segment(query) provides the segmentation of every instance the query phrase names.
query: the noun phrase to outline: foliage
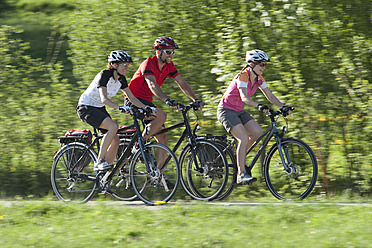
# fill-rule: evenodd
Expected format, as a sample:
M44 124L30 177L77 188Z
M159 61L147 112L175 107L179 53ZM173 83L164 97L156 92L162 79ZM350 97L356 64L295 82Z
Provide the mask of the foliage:
M372 124L371 114L372 42L371 18L372 1L349 1L343 0L309 1L263 0L256 2L245 0L196 0L192 2L177 0L168 0L166 5L156 1L128 1L114 0L109 3L93 0L77 3L71 0L37 1L0 1L0 6L7 6L4 11L6 18L0 18L1 23L8 23L11 27L2 25L0 31L0 96L7 107L0 110L1 125L0 166L3 172L0 176L1 191L6 195L46 194L49 190L49 172L53 151L58 148L56 137L63 134L67 129L88 128L77 117L74 109L79 96L92 80L96 73L106 66L106 56L111 50L124 49L135 59L127 75L128 80L144 59L155 54L152 45L156 37L164 35L173 37L179 46L173 60L182 76L188 81L198 96L207 102L202 115L202 133L224 134L224 129L216 120L216 109L220 98L231 80L245 64L244 57L247 50L258 48L267 52L273 62L269 64L264 74L270 88L281 101L296 108L294 117L290 124L290 135L302 139L312 146L317 156L320 169L318 192L337 193L348 190L364 195L370 195L372 187L371 156ZM172 80L167 80L162 88L169 97L185 103L189 102ZM164 103L156 99L155 104L168 111L168 125L181 119L180 114L167 108ZM111 115L121 124L130 124L130 118L124 118L116 111L110 110ZM247 107L248 111L265 126L268 122L254 109ZM34 39L41 31L50 33L48 41ZM267 103L262 94L258 93L253 97L256 101ZM12 185L25 182L14 190ZM118 96L114 101L121 102L123 96ZM42 27L35 28L35 23L41 23ZM259 186L257 192L263 191Z

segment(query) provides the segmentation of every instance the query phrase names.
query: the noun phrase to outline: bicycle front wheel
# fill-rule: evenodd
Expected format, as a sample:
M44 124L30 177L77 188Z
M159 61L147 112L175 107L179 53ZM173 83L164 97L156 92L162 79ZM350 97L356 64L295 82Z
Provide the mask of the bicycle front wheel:
M157 143L150 143L145 145L144 152L149 165L153 171L149 171L143 158L141 150L136 152L133 157L130 169L130 175L132 182L133 188L137 195L145 204L150 205L164 204L170 200L176 192L180 181L180 170L177 158L171 150L165 145Z
M203 139L198 139L194 148L189 144L186 145L180 155L180 162L182 173L181 182L184 189L187 194L194 199L199 200L213 200L224 190L229 176L229 170L226 158L222 150L218 146L218 145L211 141ZM194 158L193 151L194 151L196 159Z
M287 172L284 168L283 162L279 153L278 145L274 144L269 151L266 157L264 165L264 176L267 186L272 194L277 198L283 200L290 199L288 200L303 199L310 194L316 183L318 172L317 160L312 150L307 144L300 140L290 138L282 139L281 148L285 162L289 169Z
M58 198L65 202L73 202L82 203L87 201L94 195L96 187L96 174L93 169L94 167L94 162L98 159L94 151L84 144L80 143L71 143L62 147L55 156L51 172L51 181L53 190Z

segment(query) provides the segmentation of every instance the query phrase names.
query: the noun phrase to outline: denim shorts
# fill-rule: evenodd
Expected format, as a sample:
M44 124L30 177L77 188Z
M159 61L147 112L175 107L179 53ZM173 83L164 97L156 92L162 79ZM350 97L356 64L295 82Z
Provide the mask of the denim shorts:
M218 108L217 111L217 117L218 121L222 123L227 132L230 132L231 128L241 123L242 124L244 125L249 122L249 121L254 119L250 114L243 110L244 111L235 111L230 109L224 108Z
M108 132L106 131L108 130L98 128L102 123L104 119L108 117L111 118L105 107L100 108L89 106L83 105L79 105L77 108L77 113L79 117L83 122L87 123L95 128L99 129L102 133Z

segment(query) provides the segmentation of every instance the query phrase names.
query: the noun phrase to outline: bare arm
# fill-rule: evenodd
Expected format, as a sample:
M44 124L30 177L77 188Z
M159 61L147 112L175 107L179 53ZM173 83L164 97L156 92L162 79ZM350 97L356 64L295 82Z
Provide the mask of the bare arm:
M157 84L156 79L153 75L145 75L145 79L149 88L153 94L159 98L164 101L168 98L161 89L159 85Z
M253 100L249 97L247 95L247 88L242 87L238 87L241 100L246 104L251 106L256 107L258 106L258 103Z
M113 108L118 109L119 109L119 105L115 103L108 98L107 91L107 87L99 87L99 91L101 102L106 105Z
M129 88L129 87L126 88L121 90L125 93L125 94L129 100L129 101L135 105L140 108L145 108L146 106L140 101L135 97Z
M248 77L248 73L246 72L244 72L239 75L238 80L239 80L245 84L245 86L239 87L238 85L238 88L241 100L246 104L251 106L256 107L258 106L258 103L253 100L247 95L248 91L247 87Z
M194 101L198 99L188 83L183 79L181 75L178 75L175 79L176 82L183 92L186 95L191 99Z
M279 101L277 97L273 94L269 88L265 88L261 90L269 102L276 105L276 106L280 107L280 108L284 106L284 104Z

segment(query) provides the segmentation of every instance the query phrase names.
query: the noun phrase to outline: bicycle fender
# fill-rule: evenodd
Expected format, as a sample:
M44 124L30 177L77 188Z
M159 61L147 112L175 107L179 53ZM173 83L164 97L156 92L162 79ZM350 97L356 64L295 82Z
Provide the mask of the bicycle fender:
M54 155L53 160L55 159L57 155L64 151L67 148L65 147L72 146L80 146L84 148L85 149L89 149L89 146L84 143L78 142L71 142L73 143L69 143L61 147Z

